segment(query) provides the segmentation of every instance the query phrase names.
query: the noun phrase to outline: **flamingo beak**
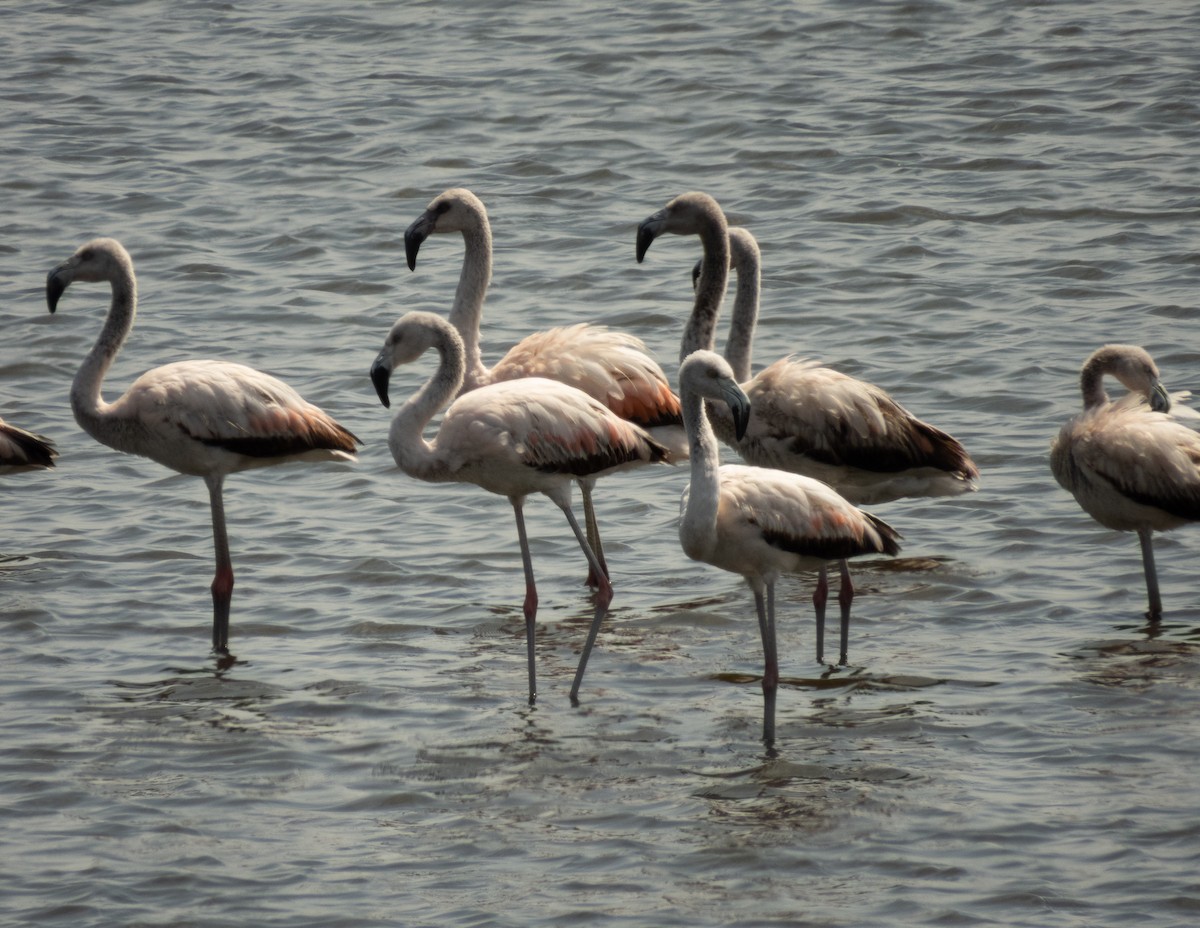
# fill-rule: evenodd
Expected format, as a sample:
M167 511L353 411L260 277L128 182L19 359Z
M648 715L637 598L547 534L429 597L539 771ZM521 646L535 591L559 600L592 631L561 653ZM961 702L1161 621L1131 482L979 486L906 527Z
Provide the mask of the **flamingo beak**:
M410 270L415 270L417 256L421 245L429 235L433 232L437 215L427 210L406 229L404 237L407 262Z
M751 404L749 399L737 383L731 380L722 384L723 397L729 406L733 416L735 428L735 434L738 441L742 440L747 430L751 414Z
M646 219L638 226L636 242L636 262L641 264L650 245L666 228L666 221L665 210L660 210Z
M390 402L388 394L388 389L392 368L381 352L370 368L370 377L382 405L386 408L390 408Z
M1171 400L1166 388L1161 382L1156 382L1153 387L1148 397L1150 406L1153 411L1165 413L1169 412L1171 405Z
M62 264L50 271L47 277L46 290L47 305L50 313L55 313L59 299L69 285L72 279L71 268L66 264Z

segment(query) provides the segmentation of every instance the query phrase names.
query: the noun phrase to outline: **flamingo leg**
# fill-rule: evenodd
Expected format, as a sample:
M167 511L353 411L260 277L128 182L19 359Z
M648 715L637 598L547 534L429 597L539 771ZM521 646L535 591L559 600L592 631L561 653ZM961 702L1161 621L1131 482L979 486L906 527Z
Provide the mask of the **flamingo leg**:
M764 703L763 726L763 741L770 746L775 741L775 712L778 683L778 662L775 627L774 583L767 583L764 603L764 592L760 585L754 588L754 594L764 655L764 672L762 682Z
M578 703L578 695L587 664L604 616L613 597L613 590L605 570L589 544L572 511L568 501L555 500L565 515L590 565L598 580L598 587L596 595L596 608L580 658L570 692L570 699L573 705Z
M205 477L210 496L216 565L215 574L211 589L214 608L212 648L219 653L228 653L228 643L231 597L234 584L234 578L227 534L223 500L223 476Z
M818 663L823 663L823 658L825 623L825 611L828 595L828 580L826 567L822 566L819 572L817 585L814 591L813 598L816 620L816 658Z
M592 493L594 485L594 480L589 478L580 478L578 482L584 509L586 534L588 543L592 550L601 568L603 574L607 579L610 575L604 555L594 508ZM595 569L589 565L589 572L585 582L587 586L594 588L601 586Z
M1148 528L1138 529L1138 534L1141 550L1149 600L1148 619L1157 619L1161 617L1162 611L1162 604L1152 545L1152 529Z
M538 598L533 571L531 554L523 514L524 497L511 497L510 501L514 510L526 583L526 594L523 606L526 629L526 638L529 696L529 701L532 705L536 699L535 634L535 622L538 603Z
M849 627L851 606L855 593L855 589L850 574L847 559L840 559L840 566L841 583L838 598L841 611L840 618L840 644L839 665L847 665Z

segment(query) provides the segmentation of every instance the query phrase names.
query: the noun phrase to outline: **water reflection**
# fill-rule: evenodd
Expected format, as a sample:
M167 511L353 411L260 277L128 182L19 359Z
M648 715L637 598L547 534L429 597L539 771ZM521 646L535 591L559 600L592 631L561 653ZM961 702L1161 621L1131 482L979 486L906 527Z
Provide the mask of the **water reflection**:
M791 761L772 750L764 762L744 769L725 771L696 771L695 776L714 781L698 789L694 795L706 802L714 820L727 824L773 829L781 827L815 832L837 827L845 818L848 808L869 801L872 786L901 782L911 778L909 771L886 765L860 764L839 765Z

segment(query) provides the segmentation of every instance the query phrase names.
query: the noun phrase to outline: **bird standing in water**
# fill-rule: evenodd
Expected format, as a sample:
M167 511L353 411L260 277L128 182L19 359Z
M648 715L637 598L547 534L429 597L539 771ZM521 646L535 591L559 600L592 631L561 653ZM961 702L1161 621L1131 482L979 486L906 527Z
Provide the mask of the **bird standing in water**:
M209 491L217 568L211 589L214 607L212 644L215 651L227 654L231 596L234 583L223 502L223 481L230 473L297 460L354 460L359 440L322 410L304 400L295 390L273 377L241 364L211 360L182 361L157 367L141 375L124 394L110 404L101 397L102 380L132 329L137 309L137 286L132 260L124 247L112 238L100 238L88 242L47 274L47 303L53 314L65 290L74 282L109 282L113 296L103 329L75 376L69 399L77 422L92 438L119 451L147 457L180 473L202 477Z
M1050 466L1057 481L1073 495L1084 511L1106 528L1138 533L1149 602L1148 617L1155 620L1162 615L1162 603L1153 552L1152 534L1200 520L1200 434L1169 416L1172 400L1160 380L1157 365L1143 348L1127 345L1105 345L1091 354L1082 367L1080 381L1084 409L1063 426L1051 447ZM1105 376L1113 376L1132 392L1116 401L1110 400L1102 384Z

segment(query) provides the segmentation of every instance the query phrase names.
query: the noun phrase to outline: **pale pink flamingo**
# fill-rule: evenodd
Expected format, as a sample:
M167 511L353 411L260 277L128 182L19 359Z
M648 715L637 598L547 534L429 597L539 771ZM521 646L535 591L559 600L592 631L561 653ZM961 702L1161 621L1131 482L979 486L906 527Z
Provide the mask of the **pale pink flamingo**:
M0 475L30 470L52 468L58 453L50 440L0 420Z
M750 379L750 350L757 318L761 261L757 244L749 231L729 227L719 204L708 194L693 192L678 196L638 226L636 257L640 263L651 243L664 232L699 236L704 256L694 280L694 306L681 342L681 360L699 348L712 349L731 262L738 272L738 288L726 353L752 405L751 419L743 437L735 437L729 415L720 405L709 408L716 434L750 464L803 474L828 483L855 505L877 504L901 498L954 495L977 489L978 468L955 438L912 415L881 388L808 361L783 358ZM842 561L839 600L845 621L855 592L846 564ZM827 596L826 573L822 570L816 596ZM818 661L823 660L823 641L817 640Z
M1162 603L1153 553L1152 534L1200 520L1200 435L1170 416L1171 399L1160 380L1157 365L1143 348L1126 345L1107 345L1093 352L1083 364L1080 380L1084 410L1064 424L1051 448L1050 465L1057 482L1071 492L1084 511L1106 528L1138 533L1149 600L1148 618L1156 619L1162 615ZM1113 403L1102 386L1105 375L1113 376L1132 392Z
M413 271L421 244L433 233L461 233L465 245L460 277L449 318L464 342L466 362L462 389L463 393L487 384L539 376L574 386L600 402L621 417L647 430L656 440L670 448L677 461L687 453L678 402L661 367L647 353L642 341L632 335L589 323L545 330L525 337L489 370L481 359L480 328L487 289L491 280L493 240L487 213L482 201L468 189L450 188L436 197L405 232L406 258ZM606 575L607 568L593 506L593 478L579 477L587 536ZM597 586L595 571L590 568L587 584Z
M491 384L460 394L465 365L465 345L453 325L432 313L410 312L396 321L371 369L371 377L383 406L389 406L388 385L394 366L414 361L432 348L441 358L436 373L396 412L389 430L389 446L398 466L407 474L423 481L469 483L508 498L514 510L526 583L524 606L530 702L536 699L535 622L538 600L523 512L525 497L538 491L561 508L598 580L595 611L570 692L571 701L576 703L587 662L613 594L612 586L570 508L571 482L581 477L593 479L624 469L669 460L669 450L640 429L578 389L550 379L534 377ZM435 413L445 409L435 437L427 441L422 434Z
M764 741L773 742L776 693L779 673L775 621L775 583L781 574L821 568L829 561L870 553L897 554L899 535L885 522L847 502L827 484L798 474L768 468L738 465L719 465L718 446L706 412L721 403L729 408L735 435L743 434L752 416L751 402L739 386L728 363L712 351L700 350L687 357L679 371L683 417L690 443L691 483L682 496L679 534L683 550L689 557L743 576L753 592L764 652ZM818 629L824 628L823 604L815 599Z
M144 373L112 404L101 398L102 381L133 326L137 303L137 286L132 260L123 246L113 239L99 238L83 244L72 256L49 272L46 284L49 312L54 313L61 295L73 281L110 283L112 301L101 333L75 376L69 397L77 423L98 442L123 452L147 457L182 474L203 477L209 492L217 567L211 589L214 607L213 648L227 654L231 596L234 583L223 503L223 481L229 473L296 460L354 460L358 438L278 379L240 364L211 360L195 360L166 364Z

